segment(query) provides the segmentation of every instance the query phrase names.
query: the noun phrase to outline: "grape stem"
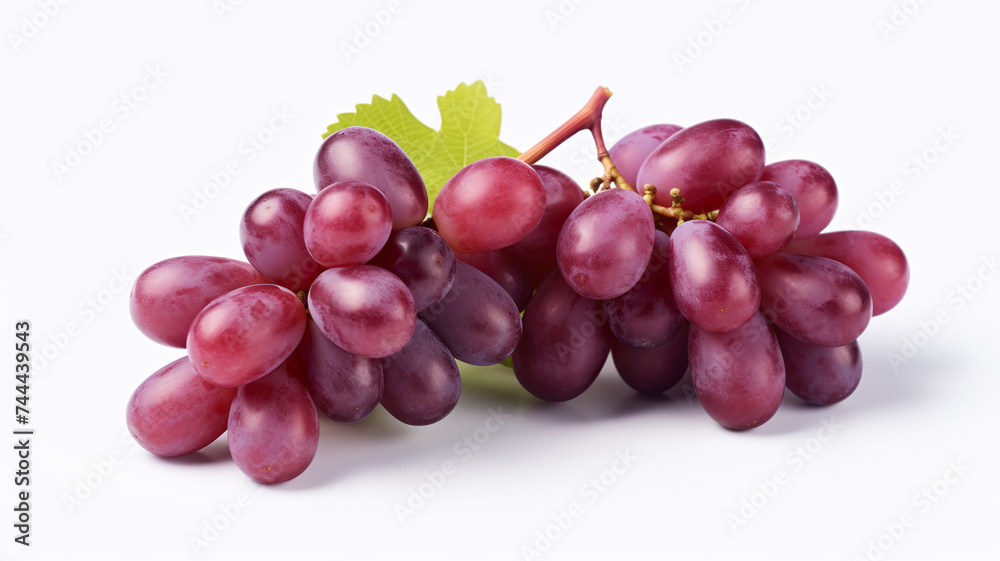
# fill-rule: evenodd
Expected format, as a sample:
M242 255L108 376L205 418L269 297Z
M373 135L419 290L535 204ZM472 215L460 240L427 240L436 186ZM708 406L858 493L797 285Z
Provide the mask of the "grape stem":
M603 176L591 182L591 191L609 189L613 183L618 188L636 191L621 175L611 159L604 142L602 130L602 116L603 108L613 93L607 88L600 85L582 108L568 120L536 144L520 155L518 159L530 165L535 163L578 132L589 130L594 138L598 153L598 159L603 165L605 172Z

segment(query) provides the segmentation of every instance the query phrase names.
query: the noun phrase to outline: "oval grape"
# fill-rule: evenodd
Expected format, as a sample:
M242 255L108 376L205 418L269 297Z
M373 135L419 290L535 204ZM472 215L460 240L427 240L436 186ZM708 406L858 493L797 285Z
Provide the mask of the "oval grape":
M760 181L745 186L735 191L723 204L718 213L716 223L732 234L744 247L751 258L758 258L778 252L788 245L795 236L800 220L799 212L795 197L775 183Z
M838 205L838 190L832 175L820 165L806 160L787 160L771 163L765 167L760 180L774 182L790 193L797 201L801 219L795 239L801 239L818 234L831 222Z
M681 313L690 321L704 330L715 332L725 332L735 330L749 321L757 311L760 303L760 289L752 260L739 242L728 231L710 221L696 220L683 223L676 228L669 241L669 267L672 290Z
M366 418L378 404L383 390L383 373L379 360L352 354L335 345L319 330L314 321L310 318L304 335L296 353L303 371L308 390L318 410L325 416L337 422L352 423Z
M514 373L523 387L539 399L559 402L575 398L591 386L607 360L613 337L607 325L607 320L600 302L582 297L567 284L558 271L554 271L533 296L525 311L523 319L523 333L512 356Z
M621 377L630 387L643 394L658 394L669 390L681 380L688 367L688 341L689 323L685 320L681 327L671 339L659 346L648 348L637 348L616 339L612 341L611 355L616 369Z
M154 341L171 346L184 348L191 323L200 311L213 300L237 288L257 284L264 284L269 281L248 263L226 258L205 256L186 256L168 259L154 264L140 274L131 291L129 304L131 317L141 332Z
M318 150L314 163L314 178L317 191L321 191L331 184L344 181L360 181L370 184L383 193L392 209L392 229L401 229L421 223L428 213L428 196L423 180L412 162L398 145L387 136L370 128L354 126L334 132L327 137Z
M495 250L490 252L472 253L455 252L455 258L459 261L475 268L488 276L504 289L512 299L519 310L523 310L531 296L533 289L530 276L524 264L513 254L500 250Z
M307 289L324 268L315 261L307 250L304 237L304 224L306 211L313 199L310 195L294 189L281 188L265 192L250 204L243 215L240 228L240 238L244 253L250 263L270 281L296 292Z
M308 207L304 223L304 239L308 251L317 262L326 267L334 267L363 264L376 255L384 246L392 229L392 217L388 199L377 189L365 182L336 182L319 193Z
M673 202L669 191L677 187L685 200L683 208L697 213L716 210L732 192L746 184L759 180L764 169L765 152L763 142L755 130L744 123L730 119L717 119L690 126L674 134L658 146L645 160L639 170L637 178L638 189L649 183L657 188L655 203L669 208Z
M593 195L577 206L566 221L557 241L557 262L563 277L572 288L584 297L603 300L620 296L633 287L642 275L649 261L653 247L655 226L650 208L639 194L630 190L614 188Z
M406 286L398 277L383 269L369 265L328 269L317 278L308 294L308 305L310 314L320 330L337 346L349 352L370 358L379 358L396 353L406 344L413 332L416 316L413 298Z
M539 175L527 164L510 157L491 157L476 161L463 168L443 186L434 203L433 216L438 231L454 250L465 252L482 252L504 248L522 239L540 223L546 205L545 190Z
M862 371L862 359L859 345L856 340L839 347L816 346L802 341L776 328L775 330L784 359L786 374L786 385L791 392L807 403L822 406L831 405L841 401L854 392L860 382Z
M871 294L874 316L882 314L896 306L906 293L910 276L909 266L905 255L899 246L889 238L873 232L863 231L840 231L820 234L813 237L794 241L786 248L786 252L829 258L846 265L861 277Z
M456 268L455 254L444 239L436 232L426 227L416 226L392 232L383 249L368 263L387 270L399 277L411 292L417 312L423 311L441 300L449 291L454 281Z
M266 484L277 484L293 479L305 471L315 456L319 442L319 425L317 411L302 380L294 356L265 376L240 387L233 402L228 423L229 448L234 461L241 471L256 481Z
M639 169L647 157L664 141L683 128L672 124L655 124L630 132L617 141L609 150L609 155L623 178L631 185L638 188L637 179Z
M523 238L509 247L510 251L518 253L532 253L555 247L559 233L566 220L572 212L584 199L583 191L575 181L565 174L553 168L541 165L532 165L543 184L545 195L545 207L541 218L536 226Z
M857 339L867 326L872 316L872 300L868 289L860 277L848 267L828 258L779 253L756 261L761 290L761 312L780 329L801 340L816 345L838 347Z
M427 425L443 419L457 405L461 392L460 372L452 355L442 341L423 322L417 321L412 338L399 352L381 360L385 378L385 387L382 399L382 406L399 421L412 425Z
M786 380L784 364L777 339L768 323L759 312L739 330L723 333L713 333L692 325L689 337L688 350L692 380L698 398L707 413L722 426L735 430L743 430L759 426L771 418L777 410L782 400Z
M187 357L183 357L158 370L143 382L132 395L128 403L126 417L128 429L135 440L146 450L160 457L174 457L198 451L213 442L226 431L231 404L236 394L236 389L215 386L206 382L196 371Z
M467 363L482 366L496 364L511 355L522 332L521 317L515 304L505 290L485 274L467 264L458 262L455 281L452 288L442 301L420 314L420 318L444 342L455 358Z

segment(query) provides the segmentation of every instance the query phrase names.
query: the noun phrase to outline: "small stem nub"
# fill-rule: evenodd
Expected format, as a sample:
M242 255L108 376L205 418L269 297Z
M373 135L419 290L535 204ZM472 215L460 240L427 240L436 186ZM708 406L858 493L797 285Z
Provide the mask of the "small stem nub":
M296 293L296 295L304 307L308 315L308 290L301 290Z

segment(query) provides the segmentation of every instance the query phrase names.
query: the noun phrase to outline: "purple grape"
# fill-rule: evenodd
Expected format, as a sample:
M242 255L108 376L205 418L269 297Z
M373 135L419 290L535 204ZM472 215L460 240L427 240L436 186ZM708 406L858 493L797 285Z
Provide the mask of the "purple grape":
M226 431L231 404L236 394L236 389L219 387L206 383L193 367L188 358L183 357L158 370L143 382L132 395L128 403L126 415L128 429L135 440L146 450L161 457L174 457L198 451L213 442Z
M243 215L240 228L240 237L244 252L249 262L270 281L296 292L307 289L323 269L311 256L306 248L303 231L306 211L313 199L310 195L294 189L281 188L266 192L251 203Z
M669 267L672 290L680 311L690 321L704 330L715 332L725 332L737 329L753 318L760 304L760 291L753 263L743 246L728 232L719 225L703 220L696 220L683 223L674 230L669 243Z
M575 208L584 200L583 190L572 178L557 170L543 165L532 165L541 180L545 191L545 208L541 218L536 226L524 238L507 248L513 252L522 254L541 251L555 247L559 233L566 220Z
M443 186L434 203L433 215L438 231L454 250L465 252L482 252L504 248L522 239L538 225L546 205L545 190L538 174L527 164L510 157L490 157L473 162L461 170Z
M616 188L603 191L589 197L575 209L566 221L557 241L557 261L563 277L570 286L581 295L591 299L610 299L621 295L633 287L642 275L648 263L652 252L655 227L651 210L642 197L634 191Z
M787 160L771 163L765 167L761 180L777 183L794 197L798 204L801 220L795 239L801 239L818 234L831 222L838 205L838 193L836 184L830 173L818 164L803 160Z
M735 191L723 204L719 211L716 223L732 234L744 247L751 258L763 257L781 251L795 236L800 220L798 207L794 197L776 183L760 181L745 186Z
M803 341L816 345L838 347L857 339L867 326L872 316L872 299L868 289L860 277L847 266L827 258L779 253L756 261L761 291L761 310L767 318L782 330Z
M683 208L698 213L716 210L732 192L746 184L760 180L764 167L764 145L759 135L748 125L732 119L719 119L696 124L677 132L657 147L645 160L639 170L637 178L638 188L650 183L657 188L655 203L668 207L672 205L671 190L677 187L685 200Z
M611 354L616 369L623 380L636 391L646 394L656 394L664 392L677 384L682 378L688 367L688 341L689 323L684 320L682 326L670 340L660 346L648 348L637 348L624 343L617 339L613 339Z
M341 182L332 184L319 193L308 207L304 223L304 239L309 252L317 262L327 267L364 264L378 253L385 244L392 229L392 215L388 200L379 190L368 184L360 182Z
M203 256L186 256L168 259L154 264L141 273L133 286L130 297L130 314L135 324L143 334L156 342L180 348L185 348L189 328L196 315L213 300L237 288L257 284L264 284L269 281L247 263L226 258Z
M732 430L743 430L761 425L772 417L781 403L786 380L784 364L778 342L768 322L758 313L740 329L724 333L713 333L692 325L689 337L688 350L692 380L697 395L706 412L719 424Z
M515 375L524 388L538 398L550 401L567 401L580 395L593 383L607 359L613 337L607 325L607 320L600 302L582 297L570 287L558 272L554 271L533 296L525 311L523 319L523 334L512 356Z
M318 192L335 183L345 181L360 181L372 185L384 194L392 210L392 229L401 229L421 223L427 215L428 207L427 191L417 169L399 146L385 135L369 128L353 126L340 130L329 135L318 150L314 165L314 179Z
M609 149L609 155L623 178L631 185L641 189L637 184L637 178L640 167L647 157L664 141L683 128L672 124L655 124L631 132L623 137Z
M851 394L859 384L862 372L862 358L859 345L856 340L839 347L818 346L803 342L775 327L775 331L784 359L787 388L798 397L810 404L824 406L840 402Z
M553 247L534 252L518 254L518 258L528 272L532 285L533 290L537 290L541 285L558 267L555 245Z
M338 347L327 338L310 318L304 335L296 353L303 371L309 392L319 411L332 420L344 423L358 422L368 416L378 404L383 390L383 374L379 360L364 357L350 353Z
M451 289L442 301L421 313L420 318L444 343L456 359L475 365L490 365L499 363L512 354L521 334L521 317L515 304L503 288L485 274L467 264L458 262L455 281Z
M385 387L382 398L382 406L399 421L412 425L428 425L442 419L456 407L461 393L461 381L459 369L452 355L442 342L423 322L417 321L412 338L399 352L381 360L385 378Z
M383 269L369 265L360 265L326 270L317 278L308 294L308 305L310 314L319 329L337 346L351 353L371 358L379 358L396 353L406 344L413 332L416 316L413 299L405 284L398 277Z
M518 310L523 310L531 296L533 289L530 276L526 268L516 255L500 250L494 250L489 252L475 253L467 253L455 252L455 258L459 261L473 267L487 275L503 288L513 300Z
M441 300L451 288L455 276L456 262L454 253L445 241L436 231L420 226L393 231L383 249L368 263L388 270L399 277L411 292L417 312L423 311Z
M231 409L228 424L229 449L236 464L244 473L256 481L266 484L282 483L300 475L312 462L319 445L319 424L316 409L303 382L294 356L263 377L240 387Z
M274 285L266 284L239 288L214 300L200 312L191 325L187 340L188 353L194 367L207 382L220 386L237 386L260 378L276 368L295 350L305 330L306 318L305 309L297 296L287 289Z
M873 315L879 315L893 308L901 301L907 289L910 273L907 260L901 248L890 239L877 233L865 231L840 231L821 234L810 238L793 241L785 250L790 253L817 256L835 260L851 268L864 282L871 294L873 305Z
M669 237L661 231L656 231L653 250L645 271L640 279L628 292L614 299L605 301L603 305L608 317L610 329L619 340L631 346L648 348L662 345L674 337L685 320L679 310L671 289L668 262Z

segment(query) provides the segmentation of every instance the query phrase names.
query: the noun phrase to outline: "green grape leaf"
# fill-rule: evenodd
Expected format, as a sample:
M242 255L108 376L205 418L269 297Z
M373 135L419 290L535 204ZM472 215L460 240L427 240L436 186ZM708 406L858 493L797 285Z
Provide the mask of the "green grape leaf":
M389 99L375 95L370 104L357 104L355 112L338 114L337 122L329 126L323 137L350 126L362 126L374 129L386 135L398 144L414 163L426 185L431 205L442 187L453 175L470 163L487 157L498 156L517 157L521 152L499 140L501 120L501 107L487 92L485 84L481 80L469 85L463 83L437 99L442 120L441 129L437 131L418 120L396 94Z

